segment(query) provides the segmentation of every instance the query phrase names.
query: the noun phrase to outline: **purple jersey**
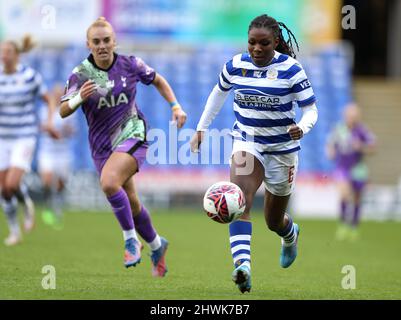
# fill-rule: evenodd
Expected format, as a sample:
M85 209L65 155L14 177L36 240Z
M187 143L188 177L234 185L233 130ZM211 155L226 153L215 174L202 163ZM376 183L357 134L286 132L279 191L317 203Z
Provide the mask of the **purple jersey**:
M363 153L354 147L357 146L366 146L374 144L375 139L374 135L364 126L362 124L358 124L351 129L344 124L337 125L330 138L329 143L335 148L335 161L337 169L345 171L355 171L353 175L360 176L358 177L354 177L360 179L367 178L367 169L362 166L363 162Z
M82 109L86 117L89 129L89 141L93 158L96 159L109 157L114 148L125 139L134 138L141 140L146 140L146 123L143 115L136 103L136 86L139 81L147 85L151 84L155 77L156 72L139 58L133 56L129 56L114 54L114 60L111 66L106 70L96 67L92 54L75 68L67 83L65 95L61 99L62 102L70 99L77 95L82 85L89 79L93 80L97 85L97 91L88 98L82 105Z

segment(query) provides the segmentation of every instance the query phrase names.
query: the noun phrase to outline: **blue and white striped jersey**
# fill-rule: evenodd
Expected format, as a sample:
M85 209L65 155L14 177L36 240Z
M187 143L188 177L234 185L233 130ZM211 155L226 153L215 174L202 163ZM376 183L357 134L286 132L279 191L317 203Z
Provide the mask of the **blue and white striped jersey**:
M0 138L5 139L14 139L22 137L37 137L39 124L38 117L35 108L35 100L37 96L41 96L46 93L46 88L39 73L28 66L18 65L16 73L10 74L5 74L0 66Z
M298 61L287 55L275 51L274 58L268 66L260 67L254 65L248 53L238 54L225 64L219 78L218 86L222 91L234 90L234 102L233 107L236 118L232 133L235 139L239 139L256 143L257 150L263 154L280 154L293 152L300 149L299 140L292 140L287 132L289 126L296 123L295 118L295 106L303 107L314 103L316 99L310 83L301 65Z

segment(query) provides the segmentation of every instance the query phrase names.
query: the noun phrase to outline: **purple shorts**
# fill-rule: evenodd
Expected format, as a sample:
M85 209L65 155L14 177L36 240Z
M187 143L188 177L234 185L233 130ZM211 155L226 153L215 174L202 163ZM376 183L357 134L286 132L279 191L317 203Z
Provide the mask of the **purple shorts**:
M100 176L104 165L109 158L112 152L117 152L128 153L136 159L138 167L138 171L146 159L146 154L148 147L148 142L144 141L134 138L130 138L119 144L115 149L111 151L109 156L102 158L93 159L97 171Z
M349 182L353 190L360 192L363 190L366 185L367 181L363 180L356 180L351 177L351 174L349 170L341 169L336 169L334 176L337 181L345 182Z

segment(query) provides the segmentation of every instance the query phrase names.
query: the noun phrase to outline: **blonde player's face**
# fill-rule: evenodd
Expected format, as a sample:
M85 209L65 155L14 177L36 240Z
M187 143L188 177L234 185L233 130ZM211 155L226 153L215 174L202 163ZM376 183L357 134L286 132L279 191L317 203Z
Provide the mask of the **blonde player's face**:
M90 29L88 36L87 45L93 55L95 62L100 66L108 66L112 63L113 59L113 54L116 44L113 30L108 27L94 27Z
M13 67L17 64L18 60L18 55L16 51L16 48L10 43L6 42L1 45L1 60L5 67Z

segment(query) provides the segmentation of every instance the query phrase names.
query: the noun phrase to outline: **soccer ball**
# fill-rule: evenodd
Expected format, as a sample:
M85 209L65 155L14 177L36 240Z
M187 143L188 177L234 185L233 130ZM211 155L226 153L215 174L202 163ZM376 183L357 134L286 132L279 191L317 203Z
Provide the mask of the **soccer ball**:
M244 213L246 205L245 197L241 189L236 184L225 181L214 183L206 192L203 201L203 205L207 215L213 220L220 223L229 223L239 218Z

